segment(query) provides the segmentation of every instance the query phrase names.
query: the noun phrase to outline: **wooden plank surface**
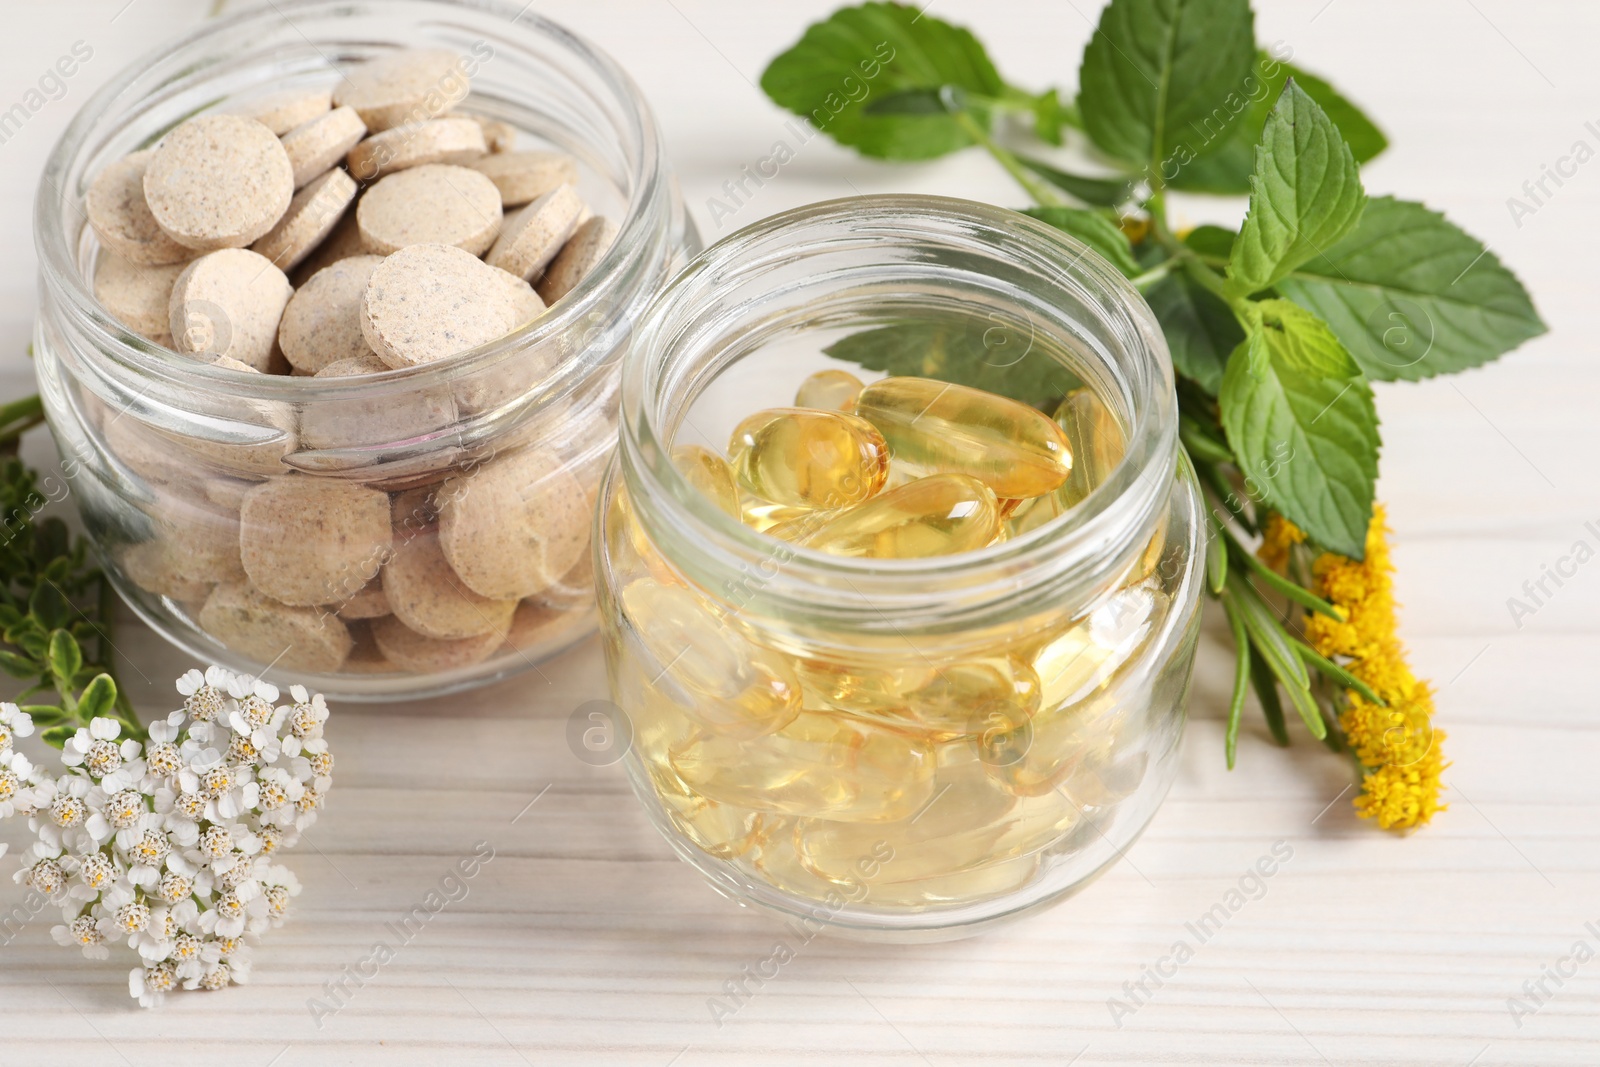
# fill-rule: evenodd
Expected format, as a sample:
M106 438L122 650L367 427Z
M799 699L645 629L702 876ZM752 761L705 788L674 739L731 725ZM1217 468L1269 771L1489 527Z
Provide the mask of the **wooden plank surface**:
M1535 1014L1514 1021L1506 1002L1581 941L1600 951L1600 742L1592 677L1600 639L1600 566L1587 567L1519 629L1504 602L1600 519L1600 373L1594 235L1600 222L1600 164L1589 164L1519 228L1505 201L1581 138L1598 148L1600 8L1575 0L1313 0L1257 3L1261 39L1288 41L1299 63L1330 76L1382 122L1394 147L1366 170L1369 190L1425 198L1490 243L1532 289L1553 332L1496 366L1428 385L1378 387L1385 439L1381 496L1390 504L1405 634L1422 671L1440 684L1439 723L1449 734L1451 809L1413 838L1384 836L1354 819L1341 765L1310 744L1280 753L1248 725L1235 773L1222 768L1220 719L1229 677L1214 628L1206 635L1178 784L1145 836L1104 879L1054 911L968 942L888 948L816 938L719 1026L713 1008L728 981L770 955L781 927L714 894L654 836L616 769L586 767L565 746L566 716L604 688L595 642L519 681L428 704L339 708L330 731L340 762L332 808L291 861L306 886L294 919L258 952L253 984L219 995L176 996L158 1013L131 1007L121 971L86 962L51 943L47 914L0 938L0 1067L53 1063L678 1065L874 1064L1592 1064L1600 1061L1600 960L1584 963ZM1008 203L1019 196L979 153L903 169L867 164L817 138L719 229L706 202L741 164L767 155L785 120L752 86L766 60L831 6L818 0L757 4L720 0L536 0L538 9L593 37L629 67L658 112L692 212L710 237L775 211L825 197L889 190L949 193ZM203 17L206 0L13 0L0 48L0 111L21 99L55 57L83 39L94 58L0 148L0 385L9 397L29 387L25 348L35 305L30 202L41 161L76 105L124 63ZM973 26L1019 85L1069 84L1097 7L1091 0L936 0L931 13ZM1116 1020L1107 1005L1172 946L1277 841L1294 851L1277 874L1134 1013ZM124 672L143 711L164 710L185 661L148 631L128 626ZM480 840L495 852L465 893L402 945L390 929ZM324 985L361 966L382 939L395 955L331 1014ZM1181 200L1186 220L1237 220L1239 202ZM0 913L23 898L5 878Z

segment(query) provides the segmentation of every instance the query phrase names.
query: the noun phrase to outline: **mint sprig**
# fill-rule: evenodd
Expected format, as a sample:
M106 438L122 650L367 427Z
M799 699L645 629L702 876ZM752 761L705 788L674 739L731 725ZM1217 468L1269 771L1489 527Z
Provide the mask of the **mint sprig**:
M1077 99L1014 87L998 72L976 35L906 5L877 3L845 8L812 27L768 68L761 84L778 103L812 119L837 141L883 159L927 159L976 145L991 153L1036 202L1027 213L1071 235L1135 281L1162 324L1177 374L1181 440L1212 504L1207 588L1223 602L1239 646L1226 746L1230 767L1246 683L1255 690L1274 738L1289 742L1280 691L1313 734L1337 749L1342 744L1335 702L1349 683L1306 654L1262 598L1262 588L1307 611L1326 607L1309 591L1303 550L1285 574L1269 572L1250 556L1239 537L1258 534L1275 512L1307 532L1311 548L1361 559L1373 506L1381 434L1369 380L1416 380L1485 364L1546 330L1523 286L1482 244L1421 204L1388 197L1367 198L1358 168L1389 144L1380 127L1329 82L1290 64L1282 51L1257 47L1248 0L1111 0L1082 56ZM989 331L952 324L903 322L863 331L832 344L829 354L873 370L936 377L1009 395L1049 409L1072 375L1051 373L1051 358L1016 361ZM1165 200L1170 189L1250 194L1241 229L1206 226L1181 237L1170 229ZM1105 174L1081 174L1042 155L1075 131ZM880 44L892 49L860 100L828 108L841 81L871 67Z

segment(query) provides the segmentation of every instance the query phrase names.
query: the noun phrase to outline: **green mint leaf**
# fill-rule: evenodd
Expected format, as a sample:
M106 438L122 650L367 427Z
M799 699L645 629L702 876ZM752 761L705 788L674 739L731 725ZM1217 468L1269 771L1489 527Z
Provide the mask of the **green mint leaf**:
M1380 443L1377 416L1370 386L1353 359L1325 324L1297 305L1283 300L1266 300L1253 305L1256 319L1245 342L1228 362L1219 397L1222 421L1231 447L1251 487L1324 548L1361 559L1372 509Z
M1134 277L1140 272L1127 237L1115 223L1103 215L1093 211L1059 206L1025 208L1024 213L1080 240L1107 260L1127 277Z
M828 356L890 375L925 377L965 385L1006 396L1051 412L1065 394L1084 383L1053 358L1038 350L1033 337L1015 326L974 318L915 318L850 334L823 350Z
M49 650L51 672L64 684L69 685L84 665L82 652L77 642L66 629L56 629L51 635Z
M1231 256L1232 247L1238 235L1233 231L1219 226L1207 224L1196 227L1183 236L1182 240L1185 245L1201 255L1225 261Z
M866 155L888 159L914 160L934 158L970 145L972 139L945 107L937 105L940 91L950 86L981 98L996 99L1007 89L979 41L969 32L904 4L875 2L842 9L807 28L799 42L771 62L761 77L761 88L779 105L806 118L819 130ZM878 107L878 101L898 101Z
M1058 90L1053 88L1033 99L1032 109L1034 120L1034 133L1044 143L1054 146L1061 146L1064 140L1063 127L1072 124L1073 118L1070 107L1061 103Z
M1257 154L1248 214L1231 251L1227 283L1230 294L1244 296L1269 288L1296 267L1325 250L1356 226L1366 200L1353 157L1331 121L1318 105L1291 80L1271 112Z
M1483 365L1546 330L1524 287L1483 244L1420 203L1384 197L1370 201L1355 231L1277 283L1283 295L1315 313L1328 324L1372 380L1415 380Z
M1380 154L1389 146L1388 138L1371 119L1323 78L1285 62L1282 66L1284 78L1290 78L1317 103L1334 123L1358 164L1363 164Z
M1208 394L1215 396L1220 388L1229 357L1246 336L1233 312L1225 302L1182 270L1176 270L1143 291L1144 295L1162 327L1176 371L1199 384Z
M1081 67L1078 104L1087 134L1107 154L1137 166L1151 166L1151 181L1170 179L1169 168L1197 154L1191 124L1200 123L1244 87L1255 53L1252 14L1247 0L1111 0L1085 50Z
M101 673L92 679L79 698L78 711L80 717L85 723L91 718L111 715L117 696L117 686L109 674Z
M1116 207L1133 198L1136 181L1130 178L1099 178L1082 176L1070 173L1038 160L1019 154L1018 161L1048 182L1083 202L1093 206Z
M1246 81L1244 95L1227 102L1191 129L1204 151L1192 163L1182 166L1169 183L1178 189L1227 195L1249 193L1256 148L1272 108L1290 76L1324 110L1339 129L1359 165L1382 153L1389 141L1379 128L1356 106L1323 79L1263 51L1256 55L1253 72Z

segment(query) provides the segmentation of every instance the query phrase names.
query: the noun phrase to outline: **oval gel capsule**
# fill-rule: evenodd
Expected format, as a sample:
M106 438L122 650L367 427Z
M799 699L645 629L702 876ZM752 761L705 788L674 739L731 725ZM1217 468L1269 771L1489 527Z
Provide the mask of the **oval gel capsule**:
M796 394L795 403L796 407L852 412L856 401L863 388L863 383L850 372L838 369L830 369L813 373L802 383Z
M1072 454L1065 434L1059 425L1027 405L973 388L935 380L910 377L891 377L866 385L858 399L855 412L878 429L888 443L895 462L909 465L925 473L963 473L984 482L998 497L1023 499L1051 492L1066 482L1072 469Z
M742 488L775 504L817 508L840 508L863 502L880 492L888 473L889 451L882 435L868 421L846 413L791 408L762 410L740 422L731 436L729 450L730 464Z
M696 445L682 445L673 448L671 455L674 465L688 482L733 518L741 518L739 494L731 468L723 458L707 448Z
M989 545L1001 531L1000 507L994 493L982 482L966 475L942 474L917 479L840 513L807 532L787 538L806 547L836 555L884 559L932 557L971 551Z

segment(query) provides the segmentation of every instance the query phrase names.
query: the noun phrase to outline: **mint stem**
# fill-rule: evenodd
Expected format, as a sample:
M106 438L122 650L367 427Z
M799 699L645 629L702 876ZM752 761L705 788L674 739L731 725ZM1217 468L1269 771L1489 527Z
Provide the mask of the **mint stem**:
M983 146L996 160L1024 189L1035 202L1042 206L1066 206L1066 201L1057 195L1051 188L1034 177L1020 162L1015 155L995 142L986 129L964 109L951 112L954 118L975 142Z

